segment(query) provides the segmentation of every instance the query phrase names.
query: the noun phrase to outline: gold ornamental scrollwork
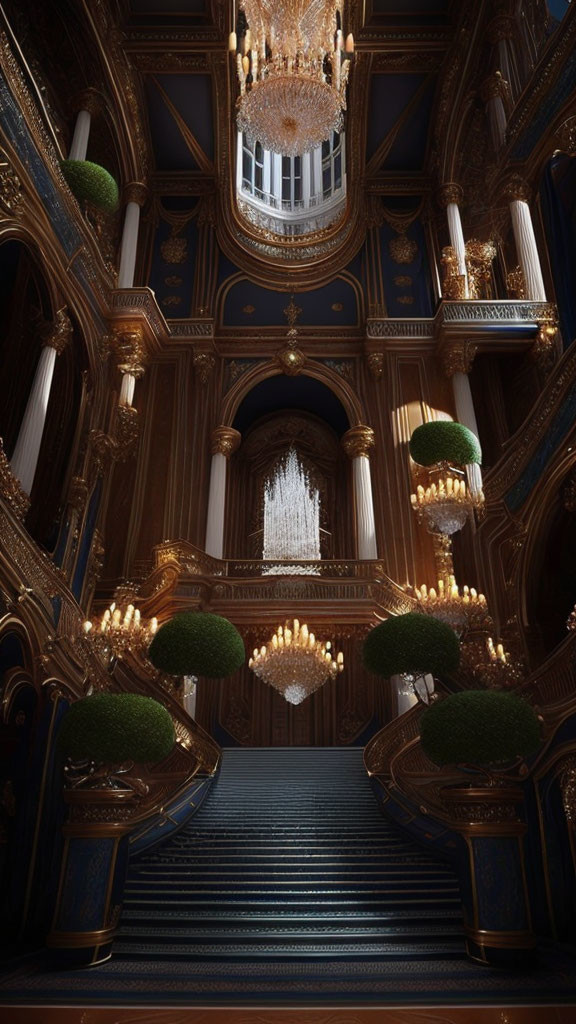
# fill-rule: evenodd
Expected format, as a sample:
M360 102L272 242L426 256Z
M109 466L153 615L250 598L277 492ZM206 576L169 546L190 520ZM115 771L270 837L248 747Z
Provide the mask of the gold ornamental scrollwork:
M115 351L119 361L118 368L122 374L126 373L138 378L144 374L146 361L146 352L141 330L131 329L127 330L118 330L114 332L113 341Z
M276 360L281 368L283 373L289 376L294 376L299 375L302 371L306 362L306 356L300 348L288 345L276 353Z
M134 407L126 405L118 406L117 415L117 433L115 454L115 458L119 461L124 461L134 452L139 436L139 423L138 412Z
M444 348L441 354L442 363L444 371L447 377L451 377L456 373L470 374L474 360L478 350L478 345L470 341L464 341L462 342L455 342Z
M519 265L509 271L506 278L506 288L508 297L513 299L522 301L526 299L526 287L524 275L522 268Z
M86 480L79 476L73 476L70 485L68 493L68 505L76 512L81 513L85 507L88 496L88 486Z
M56 312L54 322L48 326L45 334L43 340L46 347L54 348L57 354L60 356L70 342L73 332L72 324L68 315L66 305Z
M199 352L193 354L193 363L194 371L202 385L206 385L214 368L216 360L212 353L203 352Z
M212 432L212 443L211 448L212 454L221 454L228 458L236 451L240 444L241 440L241 433L232 427L223 426L219 426Z
M487 103L492 99L499 97L507 101L509 96L509 90L508 83L503 77L500 71L496 71L485 79L480 89L480 95L483 102Z
M445 208L452 203L459 205L461 205L463 198L463 188L457 183L453 182L449 182L442 185L439 189L437 195L439 205Z
M362 424L358 424L348 430L342 437L342 444L347 456L352 459L362 456L369 457L370 451L375 445L375 436L374 431L371 427Z
M371 352L366 356L370 374L375 380L379 381L383 377L385 358L383 352Z
M0 438L0 492L3 498L7 501L16 517L21 520L25 518L30 506L30 498L22 488L19 481L14 475L11 468L10 463L4 451L2 438Z
M20 179L12 167L4 151L0 149L0 202L7 212L18 217L22 211L24 204L24 194L22 188Z
M530 202L532 195L532 190L528 182L519 175L514 174L505 183L502 190L503 197L509 202L516 201Z
M134 202L140 207L144 206L147 200L149 193L147 186L143 182L135 181L127 183L124 189L123 196L125 203Z

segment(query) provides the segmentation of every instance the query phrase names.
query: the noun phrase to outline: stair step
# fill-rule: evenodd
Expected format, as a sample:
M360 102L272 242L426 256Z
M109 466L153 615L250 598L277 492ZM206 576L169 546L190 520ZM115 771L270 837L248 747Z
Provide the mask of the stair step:
M465 957L459 888L451 867L422 850L383 817L372 792L358 748L225 749L220 771L201 807L188 824L167 841L131 860L116 954L125 960L157 961L186 960L235 962L357 960L452 960Z

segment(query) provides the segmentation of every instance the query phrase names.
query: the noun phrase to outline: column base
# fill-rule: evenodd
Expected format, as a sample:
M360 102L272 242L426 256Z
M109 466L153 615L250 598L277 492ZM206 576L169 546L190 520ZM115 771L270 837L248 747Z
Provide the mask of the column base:
M525 967L534 961L536 954L536 941L534 935L528 931L512 932L484 931L480 930L466 929L466 948L469 958L475 962L486 966L508 968Z

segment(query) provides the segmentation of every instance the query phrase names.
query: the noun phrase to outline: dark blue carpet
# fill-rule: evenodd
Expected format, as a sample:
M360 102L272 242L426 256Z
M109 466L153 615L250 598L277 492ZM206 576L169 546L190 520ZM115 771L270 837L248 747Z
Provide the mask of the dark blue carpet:
M239 749L225 750L221 772L201 809L182 830L163 845L132 859L123 913L112 962L87 971L48 973L40 963L14 966L0 982L0 1002L177 1004L253 1004L392 1003L419 1004L576 1001L576 961L554 948L541 949L539 963L531 972L511 973L474 966L465 958L458 885L451 868L429 857L382 817L365 773L361 750L342 748Z

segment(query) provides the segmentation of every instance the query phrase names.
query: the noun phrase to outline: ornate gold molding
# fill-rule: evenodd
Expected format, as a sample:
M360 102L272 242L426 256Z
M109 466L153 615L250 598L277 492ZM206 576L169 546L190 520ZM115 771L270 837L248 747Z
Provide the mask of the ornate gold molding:
M500 41L514 38L517 30L514 20L511 16L504 13L500 13L489 23L487 31L487 41L495 45Z
M193 363L194 371L202 385L206 385L213 370L216 362L214 355L208 352L195 352L193 356Z
M119 359L118 368L122 373L126 373L138 378L144 374L147 357L141 328L131 328L127 330L118 329L114 331L113 343L116 354Z
M444 184L438 189L437 198L440 205L445 208L451 203L455 203L459 205L462 203L464 194L462 187L457 183L453 182L449 182Z
M502 191L502 195L505 200L509 202L520 200L529 203L532 196L532 190L527 181L518 174L514 174L505 182Z
M75 113L82 111L87 111L92 116L96 116L102 112L104 104L102 96L93 88L88 88L75 97L74 106Z
M564 809L567 821L573 826L576 822L576 754L573 754L563 759L559 767L559 777Z
M19 216L22 211L24 204L24 195L20 179L14 170L4 151L0 148L0 202L7 212L15 216Z
M470 373L476 355L478 351L478 345L470 341L452 342L441 351L441 358L444 371L447 377L451 377L457 372L466 374Z
M67 307L65 306L56 312L54 323L48 327L44 340L44 346L54 348L57 354L61 355L69 343L72 337L73 331L72 325L67 312Z
M149 195L149 191L145 183L137 181L133 181L126 184L124 188L123 197L125 203L133 202L142 208L145 204Z
M241 440L241 433L232 427L224 426L219 426L212 432L212 443L211 450L213 455L219 453L228 458L236 451L240 444Z
M347 456L352 459L362 456L369 457L370 451L375 445L375 436L374 431L371 427L361 424L357 424L346 432L342 438L342 444Z
M30 505L30 498L22 488L19 481L13 474L10 463L4 451L2 438L0 438L0 492L9 504L13 512L17 518L23 520L28 512Z
M82 477L78 476L73 476L71 480L68 492L68 504L75 512L82 512L86 504L88 493L88 488L86 480Z
M366 356L370 374L375 380L380 381L383 375L385 359L383 352L371 352Z
M126 460L133 452L136 446L139 435L139 423L138 412L133 406L123 405L118 407L117 413L118 419L115 457L120 461Z
M502 75L500 71L496 71L485 79L480 88L480 97L486 104L491 99L500 97L504 99L507 98L509 93L508 84Z

